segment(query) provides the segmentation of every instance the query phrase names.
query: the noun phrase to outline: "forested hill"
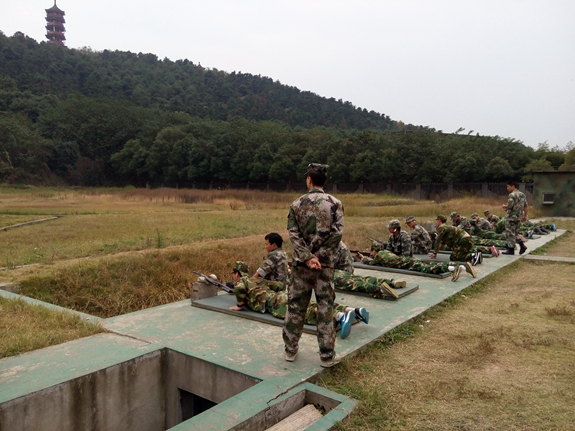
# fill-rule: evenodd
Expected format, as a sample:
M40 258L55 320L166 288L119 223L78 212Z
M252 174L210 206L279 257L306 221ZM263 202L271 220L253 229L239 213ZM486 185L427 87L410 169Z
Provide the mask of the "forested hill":
M0 36L0 71L2 86L30 92L35 95L51 94L63 99L70 95L79 94L93 98L109 98L125 100L141 107L173 112L179 111L203 118L228 120L239 117L254 120L279 120L291 126L311 127L317 125L347 129L359 129L396 130L396 123L385 115L355 107L349 102L321 97L311 92L284 85L270 78L235 72L229 73L215 69L206 69L187 60L158 60L157 55L116 51L94 52L88 49L70 49L45 43L38 43L33 39L17 33L12 37Z
M9 38L0 32L0 183L65 184L83 186L145 184L187 187L196 182L224 181L234 183L300 181L307 164L313 162L330 163L330 181L339 183L354 182L470 182L521 179L530 168L558 167L575 161L575 149L567 159L564 151L541 146L537 151L511 138L444 134L429 128L421 128L394 122L385 115L358 109L349 103L328 99L258 76L204 69L187 61L158 60L155 55L104 51L76 50L33 40L20 33Z

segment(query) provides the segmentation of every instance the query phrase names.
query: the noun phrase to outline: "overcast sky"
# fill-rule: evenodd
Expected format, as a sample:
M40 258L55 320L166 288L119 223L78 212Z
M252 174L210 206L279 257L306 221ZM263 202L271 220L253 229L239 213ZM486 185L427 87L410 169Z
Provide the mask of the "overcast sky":
M189 0L58 0L58 7L65 11L67 46L73 48L88 46L97 51L108 49L157 54L158 58L187 59L204 67L262 75L316 94L352 102L355 106L389 115L392 119L452 132L463 126L469 132L514 138L534 147L545 141L551 146L564 147L570 141L575 142L575 0L479 0L475 1L457 0ZM9 36L18 30L39 41L45 40L45 10L53 5L53 0L0 0L0 30Z

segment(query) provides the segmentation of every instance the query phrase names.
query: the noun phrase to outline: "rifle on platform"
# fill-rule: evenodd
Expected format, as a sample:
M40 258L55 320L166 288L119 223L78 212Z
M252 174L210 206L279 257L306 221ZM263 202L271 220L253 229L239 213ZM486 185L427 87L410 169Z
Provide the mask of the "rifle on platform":
M356 250L351 250L350 248L350 253L359 254L361 254L365 256L369 256L371 252L370 250L366 251Z
M234 289L233 287L226 285L228 284L223 284L208 276L200 272L196 271L191 271L194 273L204 278L207 282L216 286L228 293L233 293Z

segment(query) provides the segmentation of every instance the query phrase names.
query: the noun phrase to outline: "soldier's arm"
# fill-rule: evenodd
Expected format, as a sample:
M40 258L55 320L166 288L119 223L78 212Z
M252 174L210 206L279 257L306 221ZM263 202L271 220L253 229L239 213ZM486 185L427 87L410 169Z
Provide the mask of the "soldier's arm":
M288 235L292 243L293 247L293 254L294 260L302 262L306 262L314 257L313 255L307 246L304 239L302 235L298 224L293 206L290 209L288 216Z
M271 273L274 266L274 263L271 257L268 256L257 270L255 275L254 276L255 278L260 277L265 278L267 274Z

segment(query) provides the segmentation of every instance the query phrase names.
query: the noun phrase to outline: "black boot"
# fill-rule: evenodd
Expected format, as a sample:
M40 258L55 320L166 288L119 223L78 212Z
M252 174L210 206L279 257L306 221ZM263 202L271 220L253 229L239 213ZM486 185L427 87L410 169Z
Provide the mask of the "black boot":
M524 254L527 249L527 248L524 243L525 242L518 242L520 249L519 253L520 255Z
M507 247L506 250L501 253L501 254L506 255L514 255L514 250L515 252L514 248L511 248Z

